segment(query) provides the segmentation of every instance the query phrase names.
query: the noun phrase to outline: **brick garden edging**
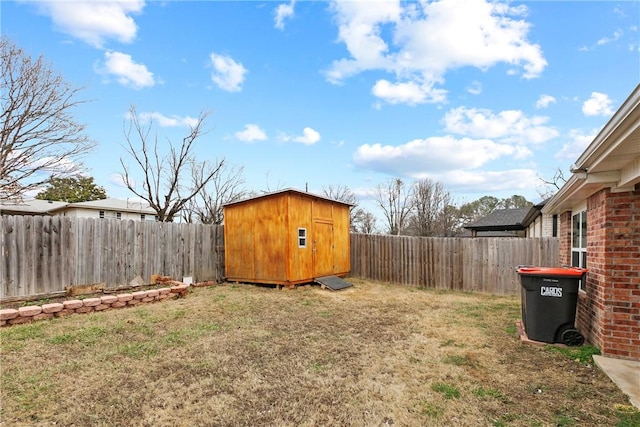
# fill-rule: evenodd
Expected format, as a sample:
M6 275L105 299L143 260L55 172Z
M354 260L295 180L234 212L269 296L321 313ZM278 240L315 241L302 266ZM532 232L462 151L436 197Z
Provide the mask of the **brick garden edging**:
M85 313L120 308L170 299L186 295L188 291L188 286L184 284L179 284L174 286L165 288L112 295L105 295L100 297L68 300L61 303L55 303L45 304L41 306L35 305L20 307L16 309L0 309L0 327L2 327L65 316L77 313Z

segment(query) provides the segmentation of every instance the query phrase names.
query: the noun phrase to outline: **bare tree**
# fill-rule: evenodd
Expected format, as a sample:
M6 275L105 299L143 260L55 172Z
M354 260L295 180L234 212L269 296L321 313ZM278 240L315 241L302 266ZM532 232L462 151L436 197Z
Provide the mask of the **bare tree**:
M344 185L338 185L336 186L330 185L322 188L323 194L328 198L334 200L343 202L348 203L354 206L358 205L357 204L357 199L354 193L350 190L348 186Z
M356 225L357 218L355 214L357 209L358 203L356 196L346 185L338 185L336 186L330 185L322 188L323 193L326 197L330 199L347 203L351 205L350 210L350 228L353 232Z
M120 161L123 169L121 176L127 188L137 196L149 203L150 207L155 210L160 221L171 222L181 211L208 183L212 181L224 166L224 159L212 164L208 162L196 162L193 150L195 141L204 134L203 125L209 113L201 112L195 125L191 126L189 134L183 138L180 148L176 149L169 140L170 151L164 155L159 152L157 133L150 137L153 126L152 119L145 125L137 114L136 109L132 106L129 112L128 123L124 130L126 142L125 148L137 166L138 172L142 174L141 189L138 189L137 181L130 168L121 157Z
M243 187L244 183L243 168L239 167L231 166L225 163L220 168L218 173L202 189L195 197L190 200L183 213L184 217L187 222L198 222L206 224L214 224L218 225L222 224L224 219L223 210L223 205L229 203L240 200L249 196L249 192Z
M457 235L462 227L462 223L460 219L460 214L459 210L454 204L449 204L443 209L440 224L441 230L440 235L444 237L453 237Z
M406 229L407 221L413 208L413 199L411 196L411 191L401 179L397 178L389 179L385 184L380 184L374 189L377 204L380 207L387 222L389 234L398 235Z
M76 122L71 114L71 110L84 102L75 98L79 90L71 87L61 76L54 73L41 56L35 61L22 50L5 37L0 37L1 68L0 95L2 110L0 117L0 199L19 199L28 191L38 188L51 179L76 174L83 170L79 160L96 145L84 134L85 126Z
M414 184L411 196L413 200L413 214L410 220L411 227L416 235L423 236L440 236L445 235L447 217L445 219L446 209L451 203L451 194L446 190L441 182L434 182L429 179L425 179Z
M376 219L374 215L370 212L362 208L357 208L353 213L354 220L353 218L351 225L351 231L356 233L371 234L376 233L376 226L375 228Z
M555 170L554 175L550 179L546 179L541 176L538 176L543 185L543 189L539 193L540 196L544 201L552 196L566 183L566 179L563 170L559 168Z

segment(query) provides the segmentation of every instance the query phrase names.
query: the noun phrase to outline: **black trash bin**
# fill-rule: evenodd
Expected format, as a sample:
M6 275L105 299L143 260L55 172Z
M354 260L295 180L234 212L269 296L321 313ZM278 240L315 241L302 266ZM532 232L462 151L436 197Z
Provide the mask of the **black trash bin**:
M521 266L516 269L520 277L521 287L522 321L526 332L529 339L548 343L563 343L570 346L578 346L584 344L584 338L574 326L579 285L587 270L582 268L572 267L557 268Z

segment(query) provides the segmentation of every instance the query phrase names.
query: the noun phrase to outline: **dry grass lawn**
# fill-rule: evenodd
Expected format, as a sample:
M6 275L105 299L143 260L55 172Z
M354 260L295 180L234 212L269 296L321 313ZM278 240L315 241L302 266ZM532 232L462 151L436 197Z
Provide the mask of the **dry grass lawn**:
M10 327L1 329L1 425L154 426L629 426L640 424L640 415L630 407L627 399L599 369L548 348L520 344L514 324L520 313L519 299L423 290L351 279L354 287L336 293L311 286L289 291L246 285L231 285L194 289L185 299Z

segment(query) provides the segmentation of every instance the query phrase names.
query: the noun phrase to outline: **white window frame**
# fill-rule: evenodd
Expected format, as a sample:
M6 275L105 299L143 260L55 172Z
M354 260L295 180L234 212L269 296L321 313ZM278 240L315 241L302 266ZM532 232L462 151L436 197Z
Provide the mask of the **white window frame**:
M587 234L588 228L586 207L572 211L571 224L571 265L577 267L586 268L587 252ZM586 284L584 280L580 280L580 291L586 291ZM578 222L576 228L576 218ZM576 237L576 230L578 234Z
M298 228L297 235L298 243L298 247L301 248L306 248L307 246L307 229L305 228Z

